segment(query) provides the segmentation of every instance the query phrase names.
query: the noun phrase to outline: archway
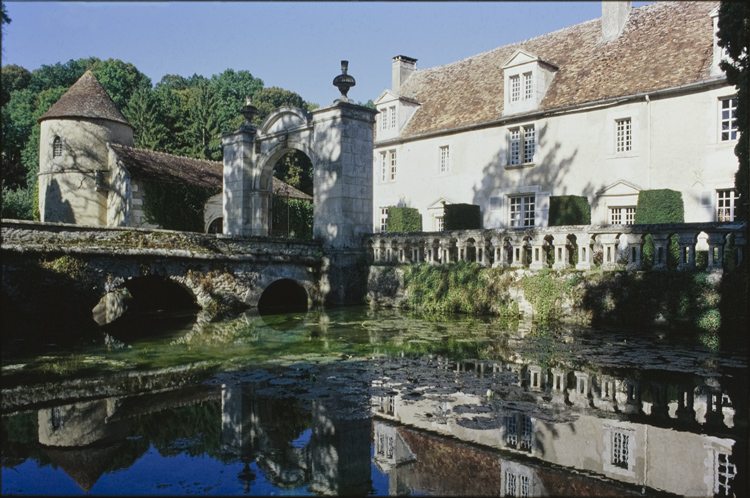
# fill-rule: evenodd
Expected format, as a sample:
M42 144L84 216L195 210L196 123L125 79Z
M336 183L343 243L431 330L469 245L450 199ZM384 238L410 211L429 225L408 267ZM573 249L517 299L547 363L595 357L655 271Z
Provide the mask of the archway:
M258 302L257 308L261 316L273 314L299 312L307 312L309 305L309 298L307 292L303 286L293 279L284 278L277 280L272 283L265 289Z

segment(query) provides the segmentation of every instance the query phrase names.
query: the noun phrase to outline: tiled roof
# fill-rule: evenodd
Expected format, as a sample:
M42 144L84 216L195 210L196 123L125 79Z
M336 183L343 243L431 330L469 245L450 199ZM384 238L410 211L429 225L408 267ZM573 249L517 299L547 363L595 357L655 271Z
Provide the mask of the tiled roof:
M119 110L109 95L91 71L87 71L77 82L73 84L67 92L44 114L39 118L39 122L47 119L64 118L78 118L103 119L117 122L132 126Z
M659 2L632 9L620 37L607 42L601 42L601 19L596 19L525 41L505 46L447 65L415 71L403 84L399 93L405 97L415 98L421 105L399 135L405 137L494 121L503 117L503 100L504 82L502 66L517 50L523 50L559 67L538 110L548 110L613 98L677 87L710 79L713 41L713 24L709 13L718 6L718 2Z
M165 183L187 184L205 187L222 188L223 182L223 166L222 162L202 160L142 149L119 144L110 144L111 149L116 153L119 160L130 173L132 177ZM312 197L273 177L273 194L296 199L312 200Z

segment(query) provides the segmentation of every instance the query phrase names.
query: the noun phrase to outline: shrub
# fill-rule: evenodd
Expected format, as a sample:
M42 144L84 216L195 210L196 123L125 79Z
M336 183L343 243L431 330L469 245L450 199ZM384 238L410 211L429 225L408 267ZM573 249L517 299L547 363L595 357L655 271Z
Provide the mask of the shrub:
M388 207L388 215L386 225L386 232L390 233L407 232L422 232L422 221L418 209L407 207L394 207Z
M446 231L450 230L477 229L481 228L481 214L479 205L465 204L446 204L444 207L444 228Z
M272 229L273 236L307 239L313 239L313 203L300 199L291 199L279 196L274 196L273 200Z
M583 196L566 195L564 196L550 196L549 219L549 226L576 225L587 225L591 223L591 212L589 202L587 197Z
M668 189L661 189L657 190L643 190L639 194L634 223L639 224L684 223L684 206L681 192Z
M159 226L164 229L199 232L204 232L204 221L203 217L205 204L210 197L219 193L221 189L182 184L174 184L158 182L144 182L144 213L148 222Z
M36 196L36 185L26 188L20 188L17 190L10 190L4 187L2 190L2 205L0 217L5 218L25 220L33 220L34 216Z

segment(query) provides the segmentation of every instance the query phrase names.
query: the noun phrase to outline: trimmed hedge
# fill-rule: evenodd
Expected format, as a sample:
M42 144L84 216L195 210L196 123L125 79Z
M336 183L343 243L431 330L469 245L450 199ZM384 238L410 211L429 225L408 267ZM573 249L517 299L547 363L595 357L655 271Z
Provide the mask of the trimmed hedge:
M390 233L411 232L422 232L422 223L421 216L418 209L409 207L397 207L393 206L388 208L388 214L386 224L386 232Z
M639 224L684 223L684 205L681 192L668 189L659 189L655 190L644 190L639 193L634 223Z
M588 198L584 196L566 195L562 196L550 196L549 219L549 226L578 225L589 225L591 222L591 211Z
M478 229L481 228L481 214L479 205L467 204L444 204L444 230Z

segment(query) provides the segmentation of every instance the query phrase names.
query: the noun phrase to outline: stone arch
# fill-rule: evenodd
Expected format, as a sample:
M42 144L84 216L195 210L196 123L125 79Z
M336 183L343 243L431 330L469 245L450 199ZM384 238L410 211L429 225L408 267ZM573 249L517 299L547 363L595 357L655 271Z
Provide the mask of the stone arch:
M273 314L280 311L307 311L310 306L310 297L305 286L296 280L288 278L279 278L270 283L263 291L258 300L257 306L259 314Z
M254 280L248 289L243 302L251 307L257 307L265 291L276 282L282 280L291 280L304 289L307 297L307 307L311 306L314 301L317 290L315 283L311 277L304 269L297 267L275 266L269 266L255 276Z

